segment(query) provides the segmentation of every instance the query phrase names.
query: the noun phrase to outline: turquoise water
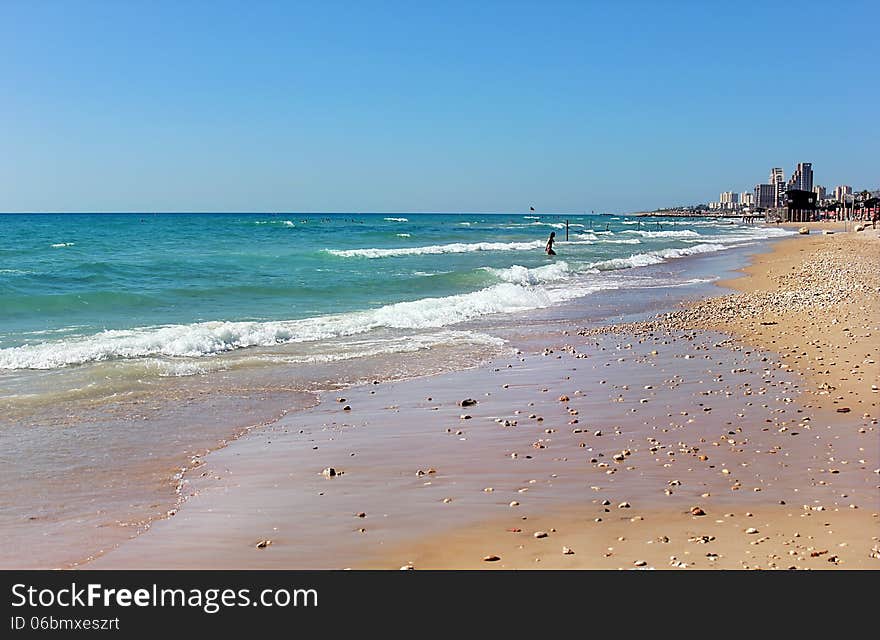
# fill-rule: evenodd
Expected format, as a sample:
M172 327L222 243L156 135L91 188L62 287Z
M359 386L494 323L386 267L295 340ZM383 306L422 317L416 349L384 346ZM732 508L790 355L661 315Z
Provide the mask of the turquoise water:
M552 306L602 290L629 287L638 280L639 268L696 254L719 251L791 232L708 219L639 219L614 216L581 216L446 214L69 214L47 215L0 215L0 370L55 369L94 362L148 358L205 358L241 349L286 344L308 345L311 357L319 358L338 348L339 339L398 330L407 336L428 332L442 342L448 335L436 331L470 320ZM542 250L550 231L557 232L556 258L547 257ZM565 241L564 220L569 220L569 242Z

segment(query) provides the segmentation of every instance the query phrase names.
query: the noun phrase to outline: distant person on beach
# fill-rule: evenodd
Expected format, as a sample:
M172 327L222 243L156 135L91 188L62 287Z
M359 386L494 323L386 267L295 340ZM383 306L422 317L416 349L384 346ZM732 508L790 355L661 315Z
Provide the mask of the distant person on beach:
M555 241L555 232L551 232L546 245L545 251L548 255L552 256L557 254L553 249L553 245Z

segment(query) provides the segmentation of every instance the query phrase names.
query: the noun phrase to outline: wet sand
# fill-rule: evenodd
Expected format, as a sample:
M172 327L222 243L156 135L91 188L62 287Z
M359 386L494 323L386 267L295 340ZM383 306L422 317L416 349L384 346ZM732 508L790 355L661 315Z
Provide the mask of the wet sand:
M96 568L402 568L648 568L870 568L880 566L878 503L877 372L877 234L815 235L779 242L729 285L756 298L698 302L694 313L616 328L535 335L520 344L521 353L472 370L402 382L362 386L323 396L318 407L288 416L204 458L197 472L184 477L185 504L173 517L155 523L148 532L85 565ZM796 292L792 274L812 273L808 292ZM744 302L755 305L748 318L737 318ZM841 280L826 270L850 274Z

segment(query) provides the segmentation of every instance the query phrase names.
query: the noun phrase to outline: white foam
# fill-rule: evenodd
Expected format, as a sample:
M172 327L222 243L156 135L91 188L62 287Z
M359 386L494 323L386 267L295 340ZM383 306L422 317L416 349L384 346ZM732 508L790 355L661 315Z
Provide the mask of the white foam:
M74 246L75 243L71 242L66 242L64 243L56 243L51 245L52 248L60 248L65 247Z
M585 294L583 289L555 292L553 296L541 287L525 287L505 282L470 293L391 304L371 310L286 321L252 322L225 322L219 321L122 330L110 330L93 335L31 345L0 349L0 369L53 369L66 366L107 360L165 356L199 357L249 347L327 340L361 334L380 328L405 329L439 328L490 314L516 312L546 307L558 301Z
M650 238L691 238L701 236L697 232L690 230L668 230L654 231L632 230L625 230L620 233L637 234L643 237Z
M559 261L548 265L530 269L524 266L516 265L502 269L483 267L483 269L503 281L524 286L530 286L567 280L572 274L568 264L564 261Z
M748 243L763 240L790 236L796 234L796 231L782 228L764 227L754 227L736 226L731 233L723 233L711 236L702 236L700 237L713 243L730 244ZM685 239L686 242L700 241L700 239Z
M408 222L410 221L406 218L402 217L385 217L384 219L385 221L396 222Z
M614 235L609 232L599 231L597 232L591 232L574 234L574 236L577 240L586 241L591 244L597 242L604 244L641 244L641 240L634 238L615 239L603 237L606 235Z
M661 263L667 260L698 254L714 252L730 248L724 245L705 243L682 248L672 248L631 255L626 258L617 258L594 263L590 266L603 270L632 268L652 265Z
M407 238L411 237L411 234L407 233L399 233L395 235L399 237Z
M533 250L544 246L543 241L526 242L494 243L489 242L471 243L455 243L443 245L433 245L420 247L394 248L387 249L381 248L373 248L342 250L323 250L333 255L344 257L361 257L373 259L378 258L417 255L456 253L463 253L481 251L510 251Z

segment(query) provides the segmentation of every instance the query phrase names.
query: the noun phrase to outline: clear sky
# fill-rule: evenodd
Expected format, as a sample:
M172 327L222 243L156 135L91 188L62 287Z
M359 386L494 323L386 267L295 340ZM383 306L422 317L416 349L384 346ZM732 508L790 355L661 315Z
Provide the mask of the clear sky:
M623 211L716 200L721 190L743 191L767 180L770 167L782 166L787 179L798 161L813 161L816 184L879 187L880 98L877 2L691 2L683 1L469 2L297 2L0 0L0 211L521 211L531 205L544 212Z

